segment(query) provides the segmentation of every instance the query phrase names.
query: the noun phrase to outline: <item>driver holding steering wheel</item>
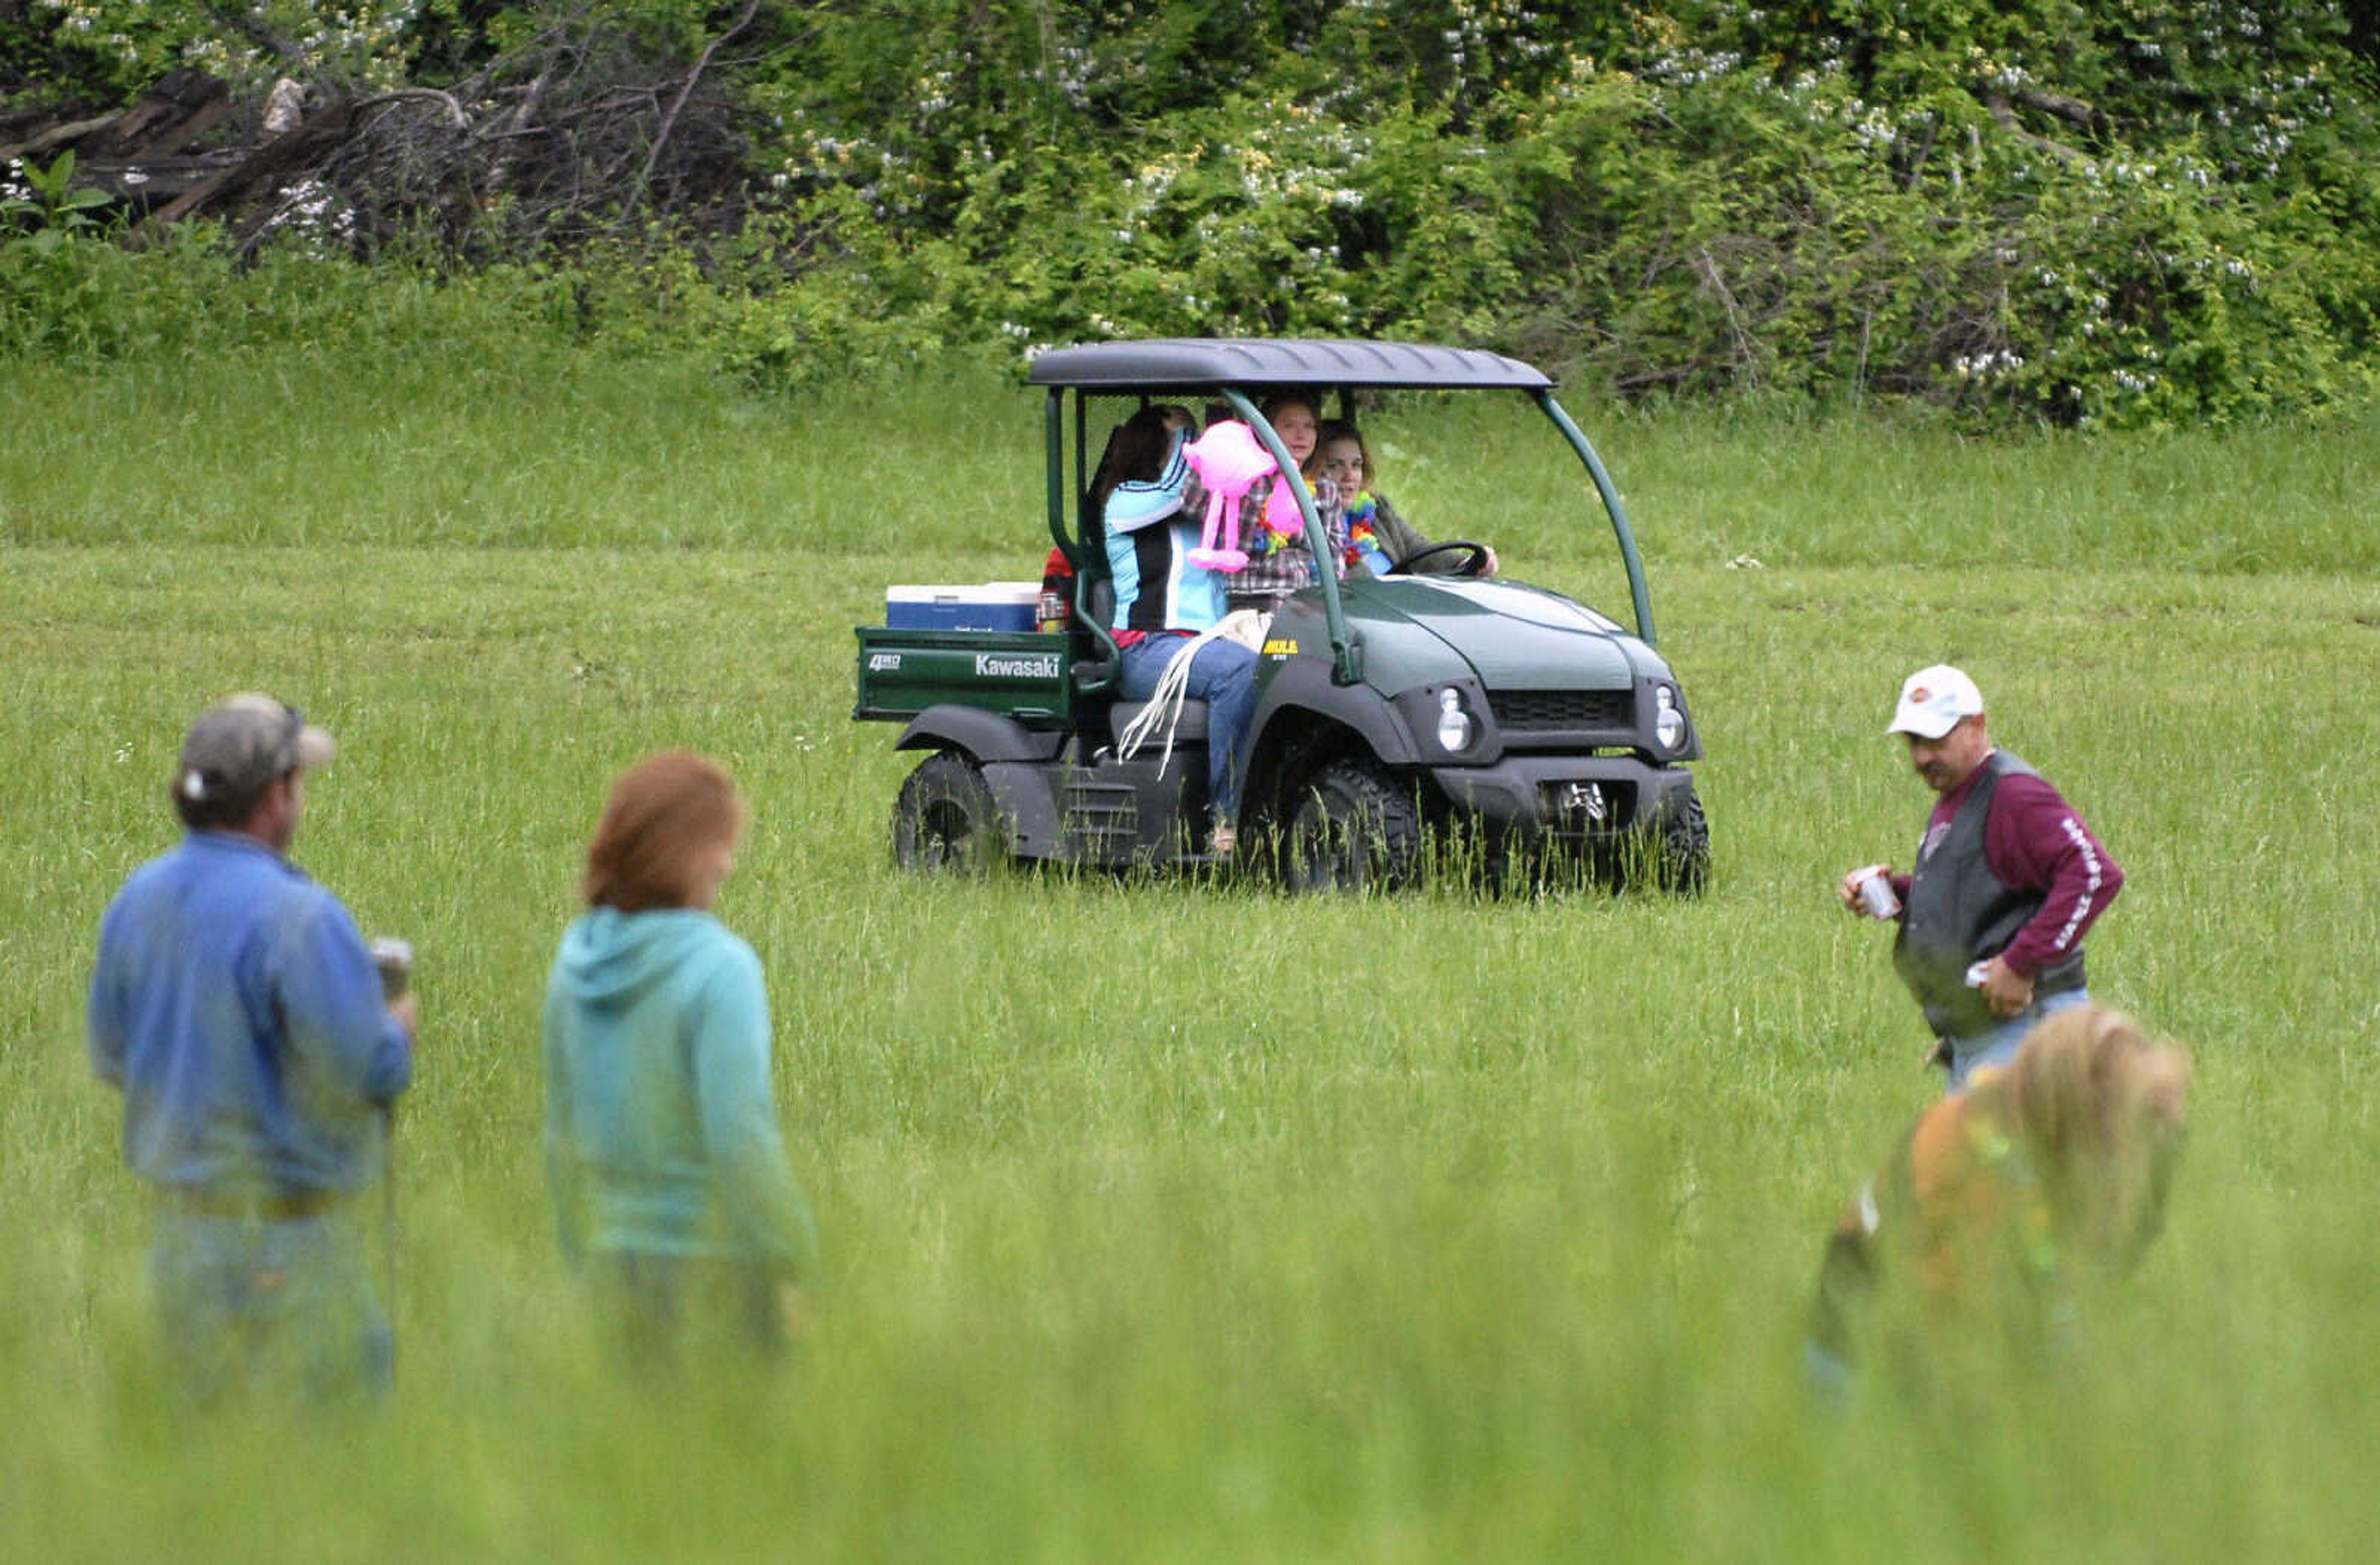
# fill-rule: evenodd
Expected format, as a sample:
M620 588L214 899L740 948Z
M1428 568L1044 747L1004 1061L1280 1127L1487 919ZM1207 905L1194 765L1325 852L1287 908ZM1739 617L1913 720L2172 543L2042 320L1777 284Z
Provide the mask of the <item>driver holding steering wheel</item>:
M1310 487L1318 478L1329 480L1344 507L1353 547L1362 546L1354 536L1367 528L1384 560L1416 574L1451 575L1482 577L1497 575L1500 561L1491 546L1451 543L1437 546L1404 521L1375 487L1376 471L1368 447L1356 425L1347 420L1334 420L1322 424L1313 454L1303 470Z

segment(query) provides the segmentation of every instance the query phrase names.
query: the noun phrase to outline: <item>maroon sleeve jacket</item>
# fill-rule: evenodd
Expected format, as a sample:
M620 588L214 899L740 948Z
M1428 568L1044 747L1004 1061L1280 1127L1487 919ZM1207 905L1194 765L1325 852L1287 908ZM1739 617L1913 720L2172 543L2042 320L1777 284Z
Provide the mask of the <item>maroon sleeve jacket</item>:
M2025 978L2075 949L2123 885L2124 873L2058 791L2044 778L2012 772L2000 778L1985 825L1985 854L1993 873L2009 886L2042 892L2043 905L2001 954L2010 969ZM1928 825L1928 835L1946 828L1973 783L1972 779L1938 800ZM1897 893L1907 896L1907 876L1892 876Z

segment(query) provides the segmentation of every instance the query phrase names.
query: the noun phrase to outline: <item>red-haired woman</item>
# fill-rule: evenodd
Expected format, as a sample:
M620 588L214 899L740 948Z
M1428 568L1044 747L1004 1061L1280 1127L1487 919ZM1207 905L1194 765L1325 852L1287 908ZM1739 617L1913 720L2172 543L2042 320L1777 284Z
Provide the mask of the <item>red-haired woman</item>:
M732 867L745 807L727 774L704 758L674 750L647 757L614 782L590 844L582 892L589 909L565 931L544 1005L545 1155L565 1256L588 1278L607 1324L636 1357L666 1358L688 1337L721 1337L772 1352L799 1322L801 1289L815 1269L816 1240L810 1211L786 1161L770 1091L771 1030L761 968L754 952L709 911Z

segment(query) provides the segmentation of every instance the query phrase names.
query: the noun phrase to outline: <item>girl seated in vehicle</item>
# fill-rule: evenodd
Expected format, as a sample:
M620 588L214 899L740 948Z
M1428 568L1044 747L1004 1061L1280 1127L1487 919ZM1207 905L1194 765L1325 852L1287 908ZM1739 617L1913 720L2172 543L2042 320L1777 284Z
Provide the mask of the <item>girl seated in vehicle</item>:
M1224 574L1192 563L1190 554L1200 545L1203 502L1183 449L1196 426L1185 408L1156 404L1136 411L1113 431L1086 501L1085 516L1099 517L1114 598L1111 626L1120 654L1119 694L1127 700L1148 701L1175 658L1188 654L1187 694L1207 703L1208 852L1226 855L1235 848L1238 754L1254 709L1257 654L1236 641L1209 636L1228 612Z
M1346 545L1346 527L1339 491L1319 479L1313 464L1320 426L1313 403L1304 394L1285 393L1266 399L1258 408L1306 479L1330 548L1342 552ZM1283 540L1257 528L1250 533L1263 552L1252 547L1249 564L1231 578L1227 588L1231 607L1270 611L1291 593L1316 582L1313 556L1302 533ZM1261 481L1245 501L1244 515L1254 517L1265 515L1277 477Z
M1431 541L1405 522L1378 489L1375 464L1362 433L1352 421L1333 420L1321 426L1304 472L1311 487L1328 483L1343 508L1348 539L1342 559L1342 576L1349 563L1364 563L1377 574L1432 547ZM1492 547L1480 545L1485 559L1474 559L1466 550L1454 546L1421 560L1413 567L1415 573L1493 576L1500 564Z

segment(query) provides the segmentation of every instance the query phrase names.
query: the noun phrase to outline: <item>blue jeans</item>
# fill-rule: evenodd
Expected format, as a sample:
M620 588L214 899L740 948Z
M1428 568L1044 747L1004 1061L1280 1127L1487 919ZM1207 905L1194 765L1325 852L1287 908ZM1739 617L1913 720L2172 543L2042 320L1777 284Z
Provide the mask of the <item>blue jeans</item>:
M2025 1036L2045 1018L2060 1011L2088 1003L2087 990L2080 988L2037 998L2024 1012L1971 1037L1950 1039L1951 1050L1945 1092L1962 1091L1974 1069L1985 1065L2004 1067L2013 1061Z
M394 1375L391 1325L372 1293L364 1247L352 1212L280 1220L195 1214L168 1209L159 1212L148 1262L154 1305L166 1354L187 1395L201 1403L254 1390L286 1399L322 1401L386 1391Z
M1218 822L1230 822L1237 818L1237 753L1246 734L1255 703L1256 653L1237 642L1217 639L1199 646L1189 669L1187 693L1207 704L1208 794L1211 814ZM1153 696L1162 673L1187 642L1186 637L1167 633L1152 634L1123 650L1119 692L1126 700L1144 701Z

